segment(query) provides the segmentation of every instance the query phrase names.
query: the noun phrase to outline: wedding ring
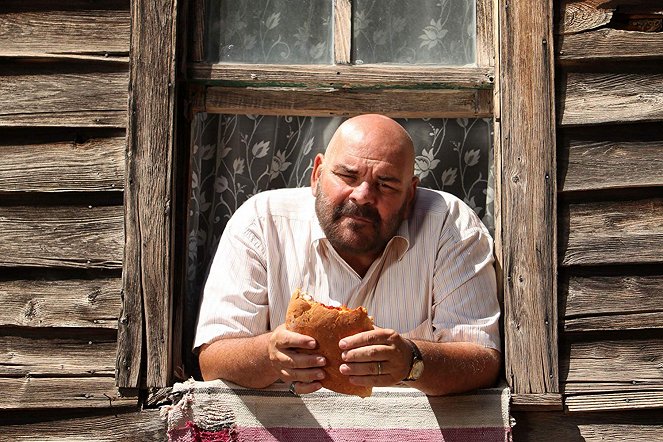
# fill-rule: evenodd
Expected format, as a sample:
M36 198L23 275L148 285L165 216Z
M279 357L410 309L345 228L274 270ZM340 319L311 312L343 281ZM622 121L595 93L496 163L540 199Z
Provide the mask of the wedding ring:
M298 396L298 395L295 390L295 382L291 382L289 388L289 392L293 395Z
M382 368L381 361L377 361L377 374L379 377L382 373Z

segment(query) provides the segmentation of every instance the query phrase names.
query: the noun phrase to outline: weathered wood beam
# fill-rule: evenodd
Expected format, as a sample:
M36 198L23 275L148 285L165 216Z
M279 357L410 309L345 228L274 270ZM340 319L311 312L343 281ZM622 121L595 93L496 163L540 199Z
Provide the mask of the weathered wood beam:
M0 56L41 56L69 54L73 55L110 54L128 54L129 47L130 18L127 1L125 9L101 9L86 7L79 5L80 9L65 8L61 10L57 4L52 4L50 9L40 9L34 10L30 8L32 2L22 1L24 9L4 10L0 15Z
M663 409L658 410L641 410L637 411L578 413L548 412L515 412L514 416L517 423L513 429L513 440L527 442L554 441L579 442L597 442L626 440L639 441L653 441L659 439L663 431Z
M663 198L650 198L645 200L595 202L589 203L568 203L562 209L558 223L560 238L560 265L565 266L575 265L653 263L663 262Z
M69 65L48 63L49 64L0 64L0 126L33 126L37 125L67 127L126 127L127 71L121 66L110 65L106 66L78 63Z
M12 267L25 267L78 268L119 269L122 265L123 214L122 207L115 206L87 207L0 207L0 253L0 265Z
M491 89L494 82L494 70L489 67L427 67L350 65L266 65L214 64L194 63L189 65L189 76L193 81L221 82L233 86L270 86L328 88L381 88L406 87L426 89L431 88L450 88Z
M352 5L351 0L334 0L334 15L333 19L334 27L334 62L337 64L351 64L352 16Z
M603 26L611 21L614 9L604 6L606 0L560 0L559 5L560 11L558 25L556 31L559 34L571 34L585 31Z
M59 413L56 420L49 418L39 422L14 424L6 423L2 426L2 434L9 440L17 441L22 440L38 440L42 442L58 442L71 439L77 435L84 435L85 440L111 442L142 441L167 441L167 421L160 416L160 409L138 411L121 410L124 412L113 411L103 415L82 416L71 417L67 414Z
M558 172L558 190L562 192L658 186L663 186L663 139L659 140L628 141L618 140L584 140L568 139L561 142Z
M495 54L496 40L494 23L496 15L495 8L495 3L491 0L476 0L476 13L477 25L476 33L477 66L494 68L495 64Z
M564 63L575 62L585 62L600 61L604 63L615 63L619 61L638 60L652 60L663 59L663 33L657 32L640 32L610 29L600 29L595 31L585 32L580 34L564 35L559 37L556 50L557 56L557 61Z
M65 141L41 142L24 142L20 144L0 145L0 192L49 192L86 191L122 191L124 186L124 176L126 141L125 137L113 137L111 138L93 138L80 142L74 139Z
M0 280L0 297L3 301L3 307L0 311L0 326L19 326L36 328L49 327L71 327L75 328L89 327L111 329L116 329L121 306L121 278L102 278L96 279L30 280Z
M501 98L500 102L501 186L501 239L504 285L504 321L506 378L514 394L541 394L558 392L556 252L556 231L554 222L556 215L554 71L552 44L552 0L499 2L500 64L499 63Z
M435 90L431 91L401 90L369 91L347 90L318 90L287 88L271 89L262 87L258 94L256 89L217 87L209 87L206 94L204 111L216 113L229 113L277 115L328 116L347 116L370 112L382 113L394 117L420 118L425 117L488 117L492 115L492 90Z
M565 405L569 412L573 412L631 410L658 409L663 408L663 391L638 391L636 392L625 392L590 394L583 394L570 396L565 399Z
M560 79L560 101L559 105L560 113L559 123L564 126L632 122L663 121L663 74L655 73L607 73L585 72L568 72Z
M0 376L5 377L31 376L48 377L75 376L79 377L94 376L113 376L115 368L116 340L112 338L101 339L92 337L94 330L80 329L80 338L71 338L27 337L8 335L0 336Z
M113 377L74 377L52 378L24 377L22 378L0 378L0 389L3 393L0 397L0 410L24 409L85 408L100 408L137 407L137 398L133 397L129 398L123 397L118 393Z
M131 9L132 19L130 60L128 150L125 192L125 232L123 280L123 309L118 330L117 385L121 387L139 387L141 358L145 353L145 381L147 387L162 387L169 384L171 376L171 342L173 279L173 209L175 205L173 187L173 158L176 138L175 129L177 50L176 37L179 2L175 0L163 0L155 2L133 1Z

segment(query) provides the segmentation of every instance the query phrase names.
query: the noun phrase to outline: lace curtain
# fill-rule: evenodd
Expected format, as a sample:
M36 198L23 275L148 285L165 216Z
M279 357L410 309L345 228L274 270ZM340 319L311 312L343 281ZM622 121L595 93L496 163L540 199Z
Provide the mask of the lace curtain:
M271 63L278 64L333 64L333 0L207 0L207 57L209 62ZM475 0L354 0L352 12L352 59L354 64L373 63L460 65L475 63L476 30Z
M267 189L309 186L314 156L323 151L343 118L261 116L257 115L217 115L201 113L193 121L191 163L191 192L189 196L188 221L187 275L184 317L187 324L195 324L200 294L207 271L226 222L235 210L252 195ZM414 141L416 151L415 172L421 179L422 186L448 191L458 196L471 206L492 231L493 224L492 127L492 119L403 119L398 121L408 130ZM193 339L193 326L184 329L184 342L189 346Z

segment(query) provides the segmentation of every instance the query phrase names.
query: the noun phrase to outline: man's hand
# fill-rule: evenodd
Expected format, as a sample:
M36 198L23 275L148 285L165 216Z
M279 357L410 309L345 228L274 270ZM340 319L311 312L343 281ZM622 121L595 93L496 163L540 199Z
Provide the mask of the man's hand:
M390 329L375 328L374 330L363 332L344 338L339 342L339 346L343 352L342 356L345 363L341 365L339 369L342 374L350 376L351 383L364 386L390 386L401 382L409 373L412 357L412 349L398 333Z
M284 325L279 325L271 334L268 347L269 358L272 366L282 380L287 383L295 383L295 391L299 394L310 393L319 390L322 386L319 381L324 378L325 374L323 370L319 368L326 364L325 358L320 355L299 353L296 349L314 349L318 343L312 337L300 334L287 330Z

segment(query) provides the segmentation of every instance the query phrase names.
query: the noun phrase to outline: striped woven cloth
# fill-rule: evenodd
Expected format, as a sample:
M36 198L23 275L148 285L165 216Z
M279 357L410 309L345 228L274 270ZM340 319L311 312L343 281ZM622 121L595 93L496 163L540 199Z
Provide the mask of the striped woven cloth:
M295 441L299 442L368 441L372 442L421 441L511 441L509 406L510 397L508 388L487 389L467 394L442 397L429 397L414 389L402 387L374 388L372 396L364 399L323 390L299 397L291 395L282 383L263 390L246 389L223 381L203 382L189 381L174 385L173 394L175 404L161 409L168 422L168 437L170 442L249 441Z

